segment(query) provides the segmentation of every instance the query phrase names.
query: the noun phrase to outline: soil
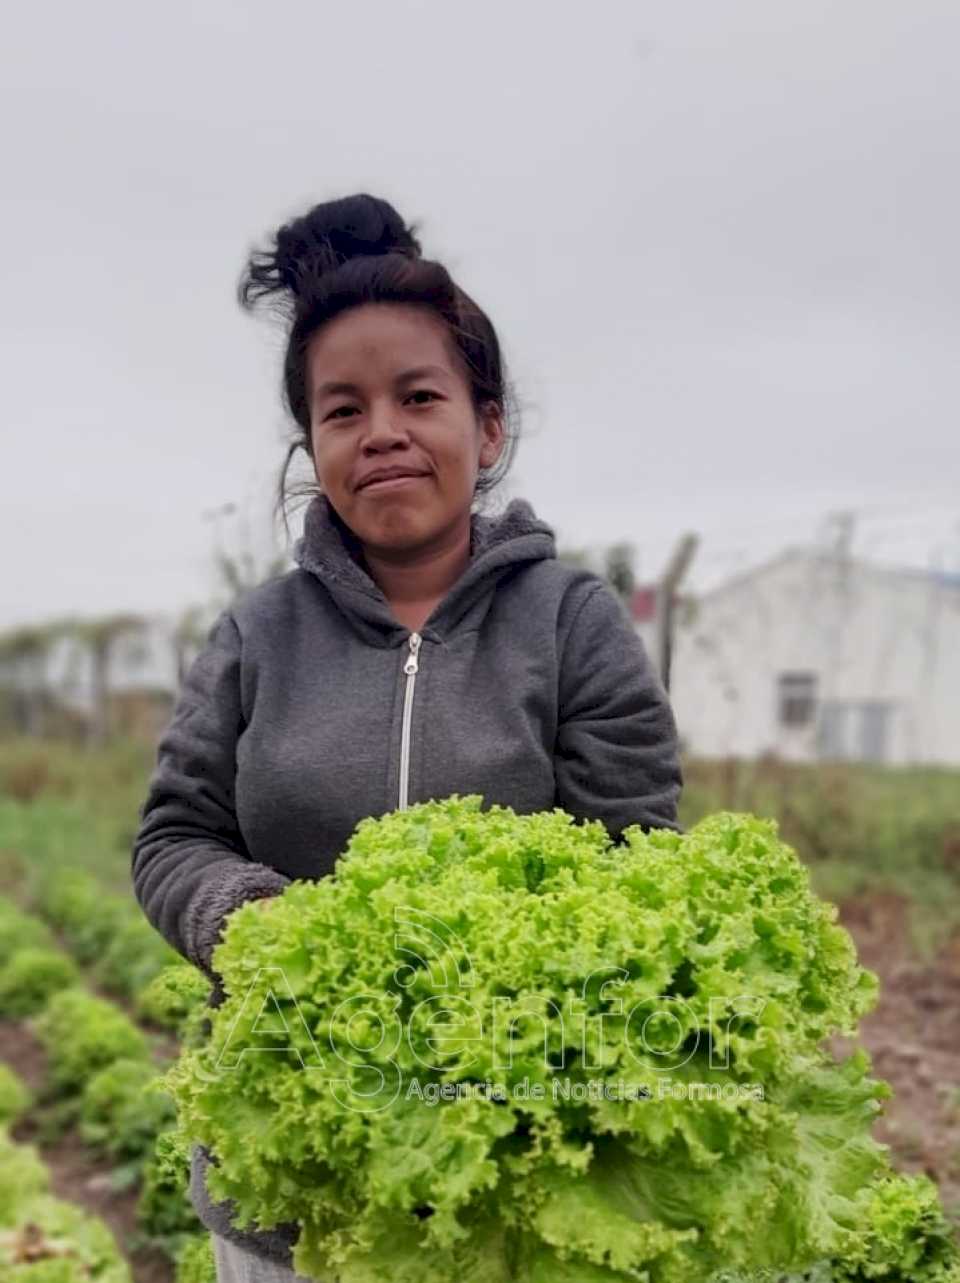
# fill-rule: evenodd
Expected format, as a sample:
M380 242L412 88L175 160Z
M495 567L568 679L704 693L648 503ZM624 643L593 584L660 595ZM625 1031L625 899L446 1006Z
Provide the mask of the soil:
M918 963L910 948L908 937L908 903L894 893L879 892L860 896L840 906L840 920L854 938L861 963L878 974L881 990L876 1008L861 1020L859 1043L871 1054L874 1076L885 1079L894 1090L873 1130L876 1138L889 1145L896 1169L913 1173L924 1172L939 1184L944 1208L960 1229L960 935L954 937L933 963ZM854 1039L831 1039L833 1050L846 1054L855 1044Z

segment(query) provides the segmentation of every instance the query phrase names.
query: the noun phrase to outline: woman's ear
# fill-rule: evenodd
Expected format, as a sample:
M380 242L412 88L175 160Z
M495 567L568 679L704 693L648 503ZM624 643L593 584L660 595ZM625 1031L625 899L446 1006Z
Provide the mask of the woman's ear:
M479 463L481 467L489 468L498 460L504 444L505 434L502 414L495 402L488 402L480 415L480 428L483 439L479 456Z

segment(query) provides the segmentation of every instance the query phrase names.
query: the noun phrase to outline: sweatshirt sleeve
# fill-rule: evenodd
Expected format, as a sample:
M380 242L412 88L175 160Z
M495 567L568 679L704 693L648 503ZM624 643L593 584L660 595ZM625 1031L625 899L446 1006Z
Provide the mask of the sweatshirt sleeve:
M580 819L601 819L616 842L624 828L632 824L683 831L677 820L677 803L683 784L677 729L667 694L621 601L603 581L589 589L570 625L561 658L558 727L555 754L556 804Z
M290 880L272 867L252 861L245 846L235 810L236 745L243 726L240 693L240 633L229 609L217 618L202 649L187 672L170 721L158 741L156 763L139 816L139 828L132 848L132 876L135 895L149 921L178 952L212 978L211 957L228 913L247 900L281 893Z

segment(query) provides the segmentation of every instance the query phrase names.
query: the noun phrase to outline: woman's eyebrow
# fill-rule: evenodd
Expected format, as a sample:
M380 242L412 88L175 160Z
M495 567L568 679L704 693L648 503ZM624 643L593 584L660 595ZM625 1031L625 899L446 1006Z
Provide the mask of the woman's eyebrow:
M448 376L446 371L441 367L434 365L425 365L407 369L396 376L394 382L397 387L421 377L438 377L445 380ZM319 385L314 398L318 400L325 396L340 394L355 394L360 392L359 387L353 383L341 381L328 381Z

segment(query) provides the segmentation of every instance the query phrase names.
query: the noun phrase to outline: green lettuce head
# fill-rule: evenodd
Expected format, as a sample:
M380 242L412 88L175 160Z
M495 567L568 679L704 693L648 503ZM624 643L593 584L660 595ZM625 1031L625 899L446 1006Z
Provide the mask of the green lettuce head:
M167 1077L186 1134L217 1158L207 1175L211 1196L234 1200L237 1226L267 1229L292 1221L301 1227L293 1262L297 1272L347 1283L500 1283L521 1279L536 1283L697 1283L726 1268L752 1279L862 1250L864 1191L889 1173L886 1150L869 1136L888 1086L871 1078L865 1051L838 1065L820 1046L830 1033L852 1033L878 996L876 976L862 968L833 907L812 895L807 872L771 821L725 812L683 834L632 827L616 845L599 821L580 823L561 810L528 815L458 795L360 822L331 877L295 883L269 904L247 904L232 913L214 957L227 999L213 1011L210 1043L189 1049Z

